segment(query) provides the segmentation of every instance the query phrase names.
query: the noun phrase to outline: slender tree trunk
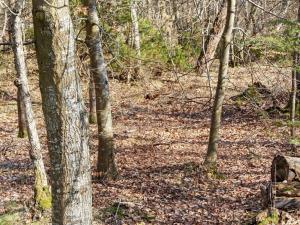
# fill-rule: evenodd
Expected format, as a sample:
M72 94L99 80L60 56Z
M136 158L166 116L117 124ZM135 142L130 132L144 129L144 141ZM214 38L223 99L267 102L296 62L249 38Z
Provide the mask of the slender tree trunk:
M138 77L140 75L141 63L141 57L140 40L139 27L138 20L137 7L136 0L132 0L131 3L131 11L132 27L134 42L134 47L136 51L136 55L137 59L135 69L134 67L135 75Z
M300 107L299 103L300 98L299 94L300 86L300 54L298 49L296 49L293 54L293 61L292 80L292 85L291 102L290 106L291 106L290 110L291 130L291 138L294 139L296 138L295 118L298 113L299 116L300 112ZM298 19L299 23L300 21L300 0L299 0ZM296 150L296 147L293 143L292 148L292 150ZM298 35L298 40L300 40L300 34L296 34ZM295 46L299 46L299 43L296 43Z
M116 167L114 159L114 146L113 135L112 122L111 107L108 78L106 67L103 55L102 47L100 37L99 20L96 8L96 0L86 0L85 3L88 9L87 30L87 34L86 41L89 48L89 52L91 64L91 73L94 79L96 94L97 121L98 125L98 136L99 140L98 151L98 155L97 170L100 177L115 177L117 173Z
M80 82L76 67L75 56L75 43L73 26L69 10L69 0L57 0L49 2L42 0L33 0L33 10L34 32L39 70L39 76L43 110L46 124L49 151L51 167L52 205L52 224L59 225L90 225L92 222L92 199L90 165L90 158L88 144L88 125L87 112L84 105L80 86Z
M11 23L10 38L14 54L15 67L17 74L17 78L15 82L18 88L18 104L22 105L24 111L24 115L26 119L27 131L31 148L29 153L31 158L34 169L35 185L34 184L35 201L37 206L43 209L51 208L51 199L50 192L47 181L47 176L42 157L41 151L41 147L35 122L34 118L34 114L32 108L27 77L27 69L25 59L25 50L23 44L22 20L21 15L22 10L25 4L25 0L16 0L13 8L17 15L11 15Z
M294 69L292 72L292 84L291 107L290 113L291 127L291 139L295 139L295 118L296 110L297 92L297 85L296 72ZM295 150L295 146L293 144L292 149Z
M7 10L6 8L3 8L4 15L1 32L0 37L0 42L4 41L3 40L3 38L6 32L7 23L8 19L8 15Z
M25 138L27 136L26 127L26 121L24 111L24 107L22 103L21 104L22 100L20 87L17 87L17 102L18 120L18 137L21 138Z
M217 48L222 36L222 34L224 30L226 20L227 10L227 5L226 0L223 0L221 7L214 21L212 29L210 30L209 35L206 39L204 45L204 49L203 47L198 58L197 65L198 70L201 75L207 68L209 70L212 63L214 59Z
M230 44L232 36L232 32L234 23L236 0L228 0L227 13L226 24L222 38L222 46L220 64L219 69L218 80L215 97L212 115L211 120L210 133L209 138L208 149L205 161L206 166L211 169L216 169L217 157L217 143L219 140L219 131L221 123L222 109L223 102L225 93L226 82L228 70Z
M96 107L96 99L95 88L94 81L92 76L90 76L89 85L89 123L91 124L95 124L97 122Z
M294 66L296 75L297 95L297 113L300 114L300 104L299 106L300 98L300 53L299 48L298 48L294 55ZM300 24L300 0L298 0L298 21ZM300 33L297 33L298 37L297 42L295 46L299 46L300 44Z
M282 3L281 9L280 11L282 12L280 13L282 17L285 17L288 11L290 0L282 0L281 5ZM283 24L281 23L280 23L276 26L276 30L279 31L281 30Z

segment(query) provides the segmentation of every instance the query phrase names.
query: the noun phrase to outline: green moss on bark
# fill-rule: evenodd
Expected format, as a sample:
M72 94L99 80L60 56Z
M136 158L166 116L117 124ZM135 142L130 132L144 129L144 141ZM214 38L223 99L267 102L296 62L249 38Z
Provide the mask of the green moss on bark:
M18 138L26 138L28 136L26 131L24 130L19 130L18 134Z
M89 117L89 123L92 124L96 124L97 123L97 119L95 114L90 114Z
M37 207L42 210L46 210L51 208L51 204L52 200L51 193L48 185L44 185L45 182L43 182L41 172L37 169L35 169L35 185L34 189L35 193L35 202Z

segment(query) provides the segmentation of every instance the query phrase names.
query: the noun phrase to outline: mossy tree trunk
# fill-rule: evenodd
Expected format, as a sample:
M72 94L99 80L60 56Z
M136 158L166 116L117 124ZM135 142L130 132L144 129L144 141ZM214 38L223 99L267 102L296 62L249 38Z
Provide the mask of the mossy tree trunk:
M35 201L37 206L42 209L46 209L51 207L51 197L49 187L48 188L47 176L43 161L41 145L39 139L33 112L28 83L27 74L27 69L25 59L25 50L23 44L22 19L21 14L23 8L25 4L25 0L16 0L14 4L13 9L16 14L11 14L11 21L10 38L14 54L14 58L15 66L17 77L15 84L18 88L18 103L21 107L23 111L24 116L26 120L27 130L29 140L31 147L30 151L30 155L34 169L35 182L34 189L35 197Z
M86 40L89 50L90 60L91 63L90 68L91 73L94 79L96 94L97 124L98 122L98 136L99 140L98 149L98 156L97 169L99 177L106 177L111 178L116 176L117 172L114 157L114 145L112 124L111 105L109 87L106 65L105 64L100 37L99 20L96 8L96 0L86 0L85 3L88 10L87 23L86 27L87 31L87 35Z
M51 167L52 207L52 224L59 225L64 225L68 224L77 225L88 225L92 224L92 198L89 149L88 144L88 122L87 113L84 104L80 86L80 81L75 62L75 45L73 25L70 15L68 0L55 0L50 2L42 0L33 0L33 10L34 32L39 72L40 87L42 99L43 112L45 118Z
M205 41L197 61L197 67L200 74L202 74L205 70L205 69L209 70L212 63L214 59L216 51L222 36L225 26L227 11L227 0L223 0L221 7L215 19L212 27L210 31L208 36Z
M226 81L227 79L229 58L230 44L232 38L232 34L234 22L235 15L236 1L234 0L228 0L227 7L227 15L225 28L222 37L222 43L221 56L218 76L218 80L215 97L212 115L211 120L209 140L207 153L205 161L205 165L210 169L216 169L217 157L217 143L219 140L219 131L221 123L222 109L223 102L225 94Z

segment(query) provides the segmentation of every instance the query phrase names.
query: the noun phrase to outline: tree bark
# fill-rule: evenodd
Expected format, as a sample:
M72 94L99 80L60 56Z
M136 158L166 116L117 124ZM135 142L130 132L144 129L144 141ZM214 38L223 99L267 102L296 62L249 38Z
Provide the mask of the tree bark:
M204 69L209 69L214 59L217 48L222 36L225 27L227 11L227 0L223 0L221 7L214 21L213 26L210 31L208 36L206 39L203 47L198 58L197 65L197 67L200 75L201 74L206 70Z
M99 177L103 177L114 178L117 174L117 172L114 157L114 145L112 124L111 105L107 72L105 63L103 55L102 47L100 37L99 20L96 8L96 0L86 0L85 3L88 10L87 26L86 27L87 31L87 35L86 40L89 50L91 66L90 70L94 79L96 94L97 121L98 125L98 136L99 140L98 151L98 155L97 170Z
M51 207L51 198L47 180L47 176L43 161L41 145L39 139L33 112L29 89L27 77L27 69L25 59L25 50L23 44L22 19L21 14L25 4L25 0L16 0L13 9L18 14L14 15L11 15L11 23L10 38L14 54L15 67L17 75L15 83L18 88L18 104L22 105L23 113L26 119L27 131L29 140L31 147L29 154L34 168L34 172L35 182L34 186L35 200L36 205L42 209L46 209Z
M286 17L286 13L287 14L290 2L290 0L282 0L281 4L281 8L280 12L282 13L280 13L282 17ZM281 30L283 24L281 22L276 26L276 30L279 31Z
M217 86L216 91L213 109L211 120L210 133L209 138L208 149L205 161L205 165L210 169L216 169L217 157L217 143L219 139L219 132L221 121L222 112L222 108L225 92L228 69L229 58L230 44L232 36L232 32L234 23L235 14L235 10L236 0L228 0L227 9L227 15L225 28L222 37L222 47Z
M96 99L95 88L94 81L92 76L90 76L89 83L89 123L91 124L95 124L97 122L96 107Z
M4 42L3 41L6 31L8 18L8 13L6 8L2 8L4 15L3 22L2 24L0 38L0 42ZM1 51L1 47L0 49Z
M49 2L42 0L33 0L33 10L34 32L39 71L39 76L43 110L46 124L49 151L51 167L52 205L52 224L59 225L71 224L74 225L90 225L92 222L92 199L89 150L88 145L88 127L87 112L84 105L80 86L80 82L76 67L75 58L75 47L74 32L69 10L69 1L65 0L57 0Z
M296 115L300 113L300 107L299 103L300 98L299 94L300 86L300 53L298 49L297 48L299 45L300 33L297 34L298 37L296 42L295 45L296 48L293 53L293 60L292 81L292 87L291 94L290 109L291 131L291 139L295 139L296 135L295 120ZM298 22L300 22L300 2L299 0L298 17ZM295 144L292 144L292 150L294 151L298 150Z
M26 121L24 111L24 107L22 103L21 104L22 100L20 87L17 87L17 102L18 120L18 137L21 138L25 138L27 136L26 129Z
M136 0L132 0L131 3L131 13L132 25L132 29L134 41L134 46L137 56L136 54L137 59L136 63L137 63L134 69L135 73L135 77L136 75L137 77L140 75L141 63L141 56L140 41L139 26L138 22L137 5Z

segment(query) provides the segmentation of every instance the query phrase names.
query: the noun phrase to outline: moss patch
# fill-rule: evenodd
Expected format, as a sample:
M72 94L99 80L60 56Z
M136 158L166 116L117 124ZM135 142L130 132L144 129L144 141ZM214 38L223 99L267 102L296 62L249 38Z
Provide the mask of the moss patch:
M0 225L13 225L17 223L20 219L20 217L18 213L6 213L8 214L4 214L0 216Z
M35 199L36 205L39 209L44 210L50 209L51 207L51 205L52 199L50 190L48 186L42 184L46 182L42 182L42 174L36 167L35 170L35 189L34 187L35 195Z
M273 209L270 211L266 210L261 213L256 217L257 223L259 225L267 225L278 224L279 220L279 211L275 209Z

